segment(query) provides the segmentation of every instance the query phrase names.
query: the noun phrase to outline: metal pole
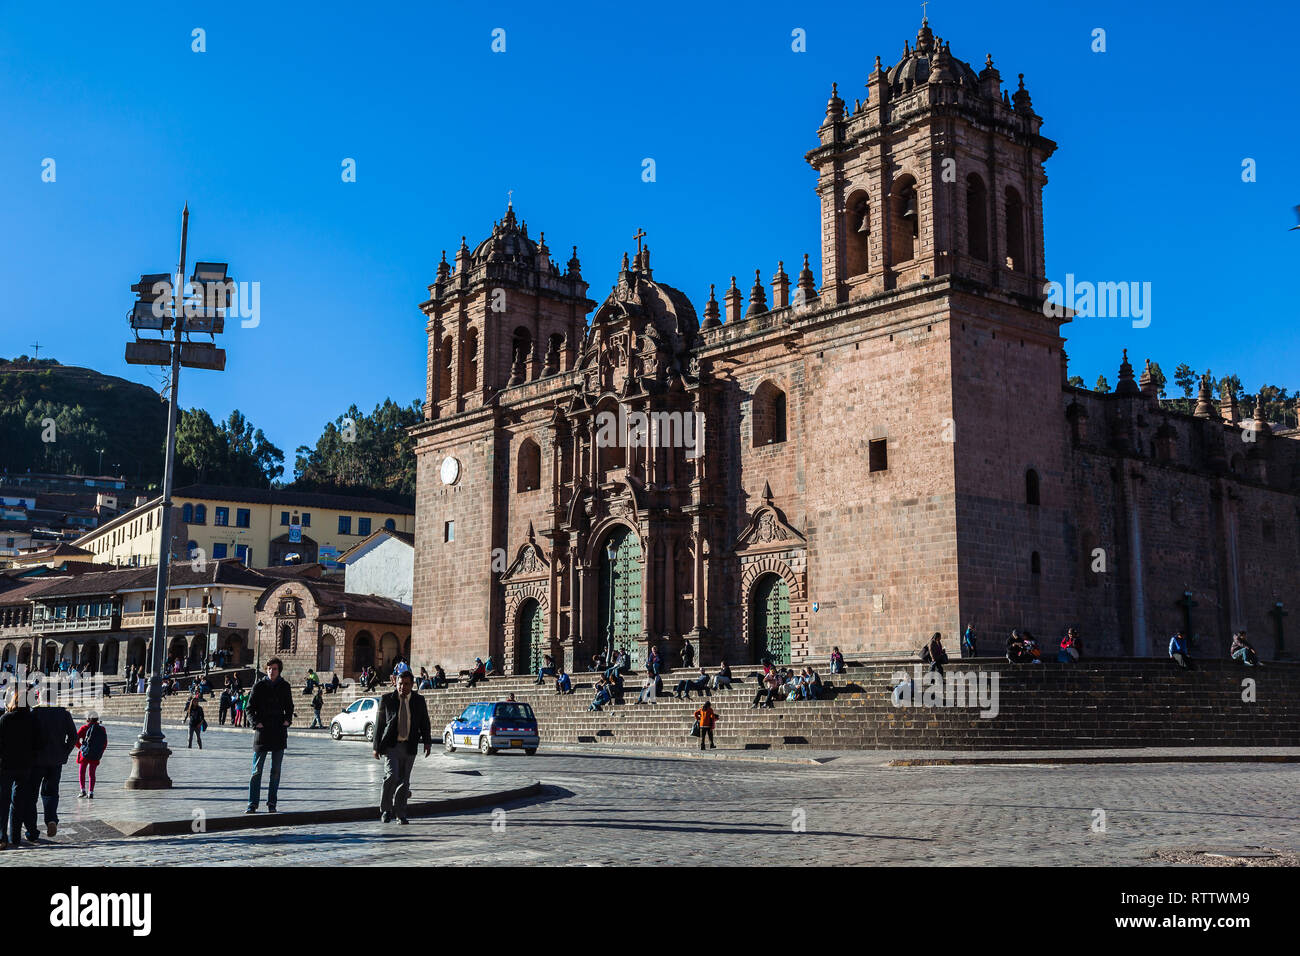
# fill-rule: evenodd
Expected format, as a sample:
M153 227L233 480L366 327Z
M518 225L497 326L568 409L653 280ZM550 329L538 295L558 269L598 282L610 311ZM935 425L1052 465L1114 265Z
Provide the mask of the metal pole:
M188 226L188 203L182 214L182 232L177 280L173 290L174 334L171 362L170 394L160 524L160 544L155 593L155 612L147 709L143 729L131 754L133 765L132 773L123 784L128 789L163 789L171 787L172 782L167 773L167 759L170 754L163 732L161 714L162 686L162 669L166 646L167 593L171 546L171 513L175 443L178 420L178 381L180 366L184 283Z

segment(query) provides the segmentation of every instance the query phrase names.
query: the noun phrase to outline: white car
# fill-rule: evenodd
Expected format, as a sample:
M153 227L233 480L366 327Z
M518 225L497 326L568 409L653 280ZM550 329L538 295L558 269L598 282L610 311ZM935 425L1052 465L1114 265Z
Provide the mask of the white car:
M373 741L380 697L369 696L357 699L331 720L330 729L331 736L336 740L340 739L345 735L363 735L367 741Z

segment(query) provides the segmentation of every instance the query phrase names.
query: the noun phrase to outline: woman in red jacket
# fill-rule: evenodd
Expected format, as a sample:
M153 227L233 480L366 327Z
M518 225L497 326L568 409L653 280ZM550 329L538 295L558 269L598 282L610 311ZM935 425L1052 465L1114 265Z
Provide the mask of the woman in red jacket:
M77 736L79 748L77 760L81 790L79 796L92 799L96 778L96 769L105 752L108 740L106 730L100 722L97 712L91 711L88 715L87 723L79 728ZM87 791L87 775L89 775L89 791Z

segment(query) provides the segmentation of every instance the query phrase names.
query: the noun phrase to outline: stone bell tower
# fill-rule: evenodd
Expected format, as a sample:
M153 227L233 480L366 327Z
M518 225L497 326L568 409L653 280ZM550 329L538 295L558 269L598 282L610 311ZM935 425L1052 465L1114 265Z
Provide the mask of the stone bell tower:
M901 60L886 70L878 55L867 82L867 98L848 105L834 84L817 146L806 157L819 174L823 260L823 302L843 303L947 274L1032 298L1040 294L1045 276L1041 197L1046 178L1042 167L1056 145L1039 134L1042 119L1035 114L1021 74L1018 89L1009 96L989 55L981 72L953 56L947 43L934 35L925 19L913 45L906 43Z

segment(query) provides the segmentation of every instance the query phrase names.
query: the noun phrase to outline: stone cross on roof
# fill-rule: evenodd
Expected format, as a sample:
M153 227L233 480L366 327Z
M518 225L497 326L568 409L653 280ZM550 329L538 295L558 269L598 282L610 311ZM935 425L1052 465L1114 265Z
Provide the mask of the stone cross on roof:
M638 226L638 231L633 237L637 244L637 257L640 257L642 250L642 240L647 234Z

